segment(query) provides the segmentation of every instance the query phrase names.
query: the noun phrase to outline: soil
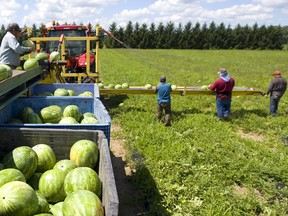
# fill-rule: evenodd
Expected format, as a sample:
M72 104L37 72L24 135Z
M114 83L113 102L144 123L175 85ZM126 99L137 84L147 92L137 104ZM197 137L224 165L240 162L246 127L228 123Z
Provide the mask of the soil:
M111 123L111 133L110 142L111 158L117 190L119 201L119 216L134 216L143 215L141 208L137 203L137 189L134 185L132 181L132 176L133 172L129 166L126 162L126 156L125 158L126 153L124 144L126 140L116 138L114 133L122 129L117 125Z

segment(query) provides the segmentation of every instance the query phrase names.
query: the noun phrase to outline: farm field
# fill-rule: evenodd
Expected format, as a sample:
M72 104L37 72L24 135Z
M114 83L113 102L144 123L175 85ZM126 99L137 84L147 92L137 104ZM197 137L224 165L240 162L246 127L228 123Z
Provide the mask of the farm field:
M112 119L112 123L120 126L122 130L118 132L117 136L124 140L129 164L136 170L132 177L133 182L139 190L139 199L135 200L135 205L143 207L142 211L143 215L222 215L288 215L288 108L288 92L280 101L278 115L274 117L269 117L269 97L259 96L243 96L233 97L231 120L227 122L219 121L216 116L215 96L172 96L172 127L166 127L155 119L156 109L156 95L142 95L112 96L103 100L108 109ZM221 67L225 67L236 82L236 87L248 87L259 88L265 91L269 84L274 70L280 70L285 78L288 78L287 63L288 52L282 51L212 50L140 50L118 49L101 49L100 56L101 80L105 85L111 83L117 84L127 82L131 85L142 86L149 83L155 86L159 81L160 75L166 75L167 81L178 86L199 86L211 84L217 79L217 72Z

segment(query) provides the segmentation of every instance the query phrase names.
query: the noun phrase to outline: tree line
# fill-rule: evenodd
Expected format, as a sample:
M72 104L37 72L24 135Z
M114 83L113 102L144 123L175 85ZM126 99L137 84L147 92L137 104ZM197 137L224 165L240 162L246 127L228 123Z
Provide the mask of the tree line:
M146 23L140 25L137 21L134 25L131 21L124 27L118 27L115 22L110 25L109 30L115 37L132 48L149 49L232 49L259 49L263 50L267 49L272 50L282 50L288 42L288 26L283 27L279 26L267 26L263 25L259 26L256 22L252 27L247 25L243 26L239 24L233 28L229 25L227 26L223 23L217 25L213 21L208 26L205 22L202 26L198 21L194 26L191 21L183 26L180 22L177 27L173 22L168 22L165 26L162 22L157 26L152 22L149 27ZM123 46L118 42L107 36L105 40L105 45L110 48L118 48Z
M215 22L211 22L209 25L205 23L201 25L201 24L197 22L193 25L191 21L183 25L180 22L177 26L172 22L168 22L167 24L159 23L157 26L154 22L149 25L144 23L140 25L137 21L134 25L130 20L125 27L118 26L116 22L114 22L110 25L108 30L117 40L114 39L106 35L103 35L102 46L109 48L121 48L124 46L132 48L147 49L198 49L202 50L207 49L245 49L276 50L287 49L288 39L288 26L269 26L263 25L259 26L256 22L253 26L246 25L242 27L239 23L233 29L230 25L226 26L223 22L216 26ZM32 26L32 36L37 37L41 36L43 26L37 27L34 23ZM2 24L0 31L0 40L1 42L6 30Z

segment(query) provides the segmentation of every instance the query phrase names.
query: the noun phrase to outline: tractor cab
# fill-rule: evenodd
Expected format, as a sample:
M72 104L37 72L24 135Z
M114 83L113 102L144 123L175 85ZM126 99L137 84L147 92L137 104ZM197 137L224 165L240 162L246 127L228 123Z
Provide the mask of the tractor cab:
M47 37L60 37L63 33L64 37L86 37L86 33L87 29L86 26L74 25L53 25L52 27L48 27L47 30ZM86 41L82 40L70 40L65 42L65 52L71 57L79 56L79 55L84 53L86 48ZM50 53L54 51L57 51L59 43L59 41L49 41L46 48L48 53Z
M60 39L57 41L47 41L46 46L46 53L50 53L54 51L59 51L59 45L64 41L60 41L61 36L62 34L62 38L69 38L69 40L65 40L65 47L64 54L62 50L61 55L65 57L67 64L65 71L68 73L86 73L87 58L86 57L87 53L86 51L87 47L87 43L91 42L88 40L83 40L83 38L91 36L91 24L87 27L83 25L69 24L60 25L53 22L51 27L49 27L45 30L47 30L46 37L57 37ZM90 50L90 66L90 71L93 72L95 71L95 53Z

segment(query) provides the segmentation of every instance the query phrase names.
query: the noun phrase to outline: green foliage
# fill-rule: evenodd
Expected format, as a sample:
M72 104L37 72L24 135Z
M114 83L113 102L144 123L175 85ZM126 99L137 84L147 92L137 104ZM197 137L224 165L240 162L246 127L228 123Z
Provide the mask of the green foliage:
M128 156L129 164L133 165L136 171L132 177L134 183L139 189L140 201L150 215L240 215L286 215L288 210L287 200L288 196L288 148L288 127L287 112L288 97L285 93L279 104L278 117L269 117L269 99L261 96L245 96L233 97L231 120L227 122L219 121L216 116L215 100L214 96L172 96L172 127L166 127L156 120L156 95L129 95L125 97L113 97L102 101L106 104L114 124L120 124L123 130L116 135L126 140L125 144ZM186 50L139 50L135 58L135 51L127 50L103 49L100 53L102 76L104 83L122 83L127 81L131 85L143 86L147 83L158 84L160 75L166 75L167 81L179 86L200 86L211 84L218 77L217 72L221 67L226 67L231 76L235 78L237 87L251 87L266 90L271 79L274 70L281 70L286 78L287 58L286 52L280 51L238 51L232 50L226 51L220 50L208 51Z

